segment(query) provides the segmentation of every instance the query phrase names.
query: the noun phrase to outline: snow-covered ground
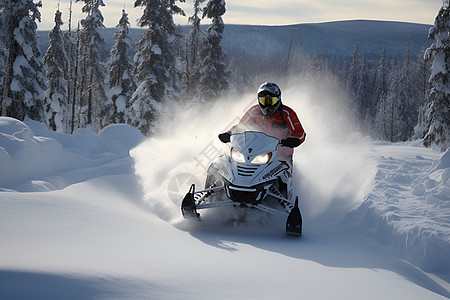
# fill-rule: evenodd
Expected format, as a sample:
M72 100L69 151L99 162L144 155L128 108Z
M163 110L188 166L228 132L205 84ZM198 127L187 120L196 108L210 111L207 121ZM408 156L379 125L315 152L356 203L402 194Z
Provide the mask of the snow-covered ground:
M0 299L348 299L445 299L450 297L450 152L440 153L416 143L388 143L374 142L354 134L336 142L326 141L317 124L327 122L300 115L308 134L307 142L295 151L296 181L304 223L304 237L294 238L284 235L283 221L260 213L220 209L204 213L202 223L182 220L179 205L189 182L203 182L204 166L210 158L227 147L216 140L216 135L234 120L230 115L221 118L223 122L199 131L198 122L184 123L176 132L148 140L126 124L109 126L98 134L86 129L67 135L48 131L43 124L28 120L24 122L2 117L0 123ZM205 124L214 119L214 115L201 120ZM239 116L244 106L232 112Z

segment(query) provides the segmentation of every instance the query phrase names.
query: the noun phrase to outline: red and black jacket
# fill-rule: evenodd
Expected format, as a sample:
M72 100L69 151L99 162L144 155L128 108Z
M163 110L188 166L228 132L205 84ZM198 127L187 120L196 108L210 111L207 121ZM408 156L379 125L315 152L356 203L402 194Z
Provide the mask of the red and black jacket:
M266 118L262 113L258 105L252 106L244 115L241 119L238 125L236 125L229 130L229 132L241 132L247 130L252 130L264 132L266 134L277 138L281 140L286 138L291 137L300 139L300 144L304 142L306 137L306 134L295 112L289 107L281 104L280 106L270 118Z

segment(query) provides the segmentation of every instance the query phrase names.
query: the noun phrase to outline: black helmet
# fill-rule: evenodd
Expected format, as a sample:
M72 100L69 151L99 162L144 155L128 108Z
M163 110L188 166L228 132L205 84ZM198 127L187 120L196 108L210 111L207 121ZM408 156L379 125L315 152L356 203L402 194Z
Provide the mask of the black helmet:
M274 113L281 105L281 90L275 83L267 82L262 84L259 89L257 94L259 107L261 111L265 117L270 118Z

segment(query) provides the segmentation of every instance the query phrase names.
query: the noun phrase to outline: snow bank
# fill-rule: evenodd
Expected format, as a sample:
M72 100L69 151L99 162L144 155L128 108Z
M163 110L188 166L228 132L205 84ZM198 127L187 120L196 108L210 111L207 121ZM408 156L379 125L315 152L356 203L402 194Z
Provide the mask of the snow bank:
M39 136L35 136L31 128L24 123L11 118L2 117L0 120L0 165L2 165L2 171L0 174L0 186L4 188L27 179L31 179L52 174L56 171L73 167L71 156L64 152L60 143L53 139ZM43 183L34 182L35 185L43 185Z
M450 261L448 255L450 251L450 190L449 186L450 170L450 150L440 156L431 150L420 147L413 147L402 145L392 145L387 143L374 146L379 156L374 158L377 165L377 173L373 180L372 187L367 193L361 206L347 216L347 221L367 229L365 233L372 231L385 245L391 253L408 261L428 272L437 273L448 273L450 269Z
M70 184L98 176L110 174L118 174L128 172L132 169L132 161L129 156L128 151L144 139L138 131L128 125L118 125L108 126L98 134L90 130L84 129L76 131L73 135L68 135L50 131L41 123L30 120L24 122L8 117L0 117L0 163L2 167L0 173L0 190L30 191L44 191L64 188Z

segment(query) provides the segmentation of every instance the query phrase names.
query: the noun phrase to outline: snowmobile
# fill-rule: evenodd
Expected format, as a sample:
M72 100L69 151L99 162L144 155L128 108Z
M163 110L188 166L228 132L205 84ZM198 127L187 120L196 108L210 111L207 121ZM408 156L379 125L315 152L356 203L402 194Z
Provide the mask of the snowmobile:
M230 155L221 155L208 166L204 190L196 191L195 183L191 185L189 191L183 199L181 206L182 215L186 218L200 221L198 210L219 207L231 206L257 209L286 218L286 232L291 235L302 236L302 219L297 196L293 202L293 187L291 170L289 162L283 159L279 152L282 145L279 139L267 135L261 132L247 131L242 133L232 134L230 138L231 146Z

